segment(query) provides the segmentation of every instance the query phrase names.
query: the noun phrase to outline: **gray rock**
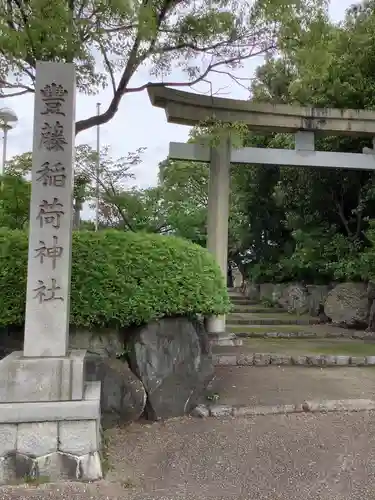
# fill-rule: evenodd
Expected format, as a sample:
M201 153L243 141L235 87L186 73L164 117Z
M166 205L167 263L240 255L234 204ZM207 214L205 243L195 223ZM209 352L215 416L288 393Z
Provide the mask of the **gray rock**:
M375 299L375 283L370 281L367 285L367 294L368 298L370 301L374 301Z
M253 365L253 363L254 359L253 354L240 354L237 358L237 365L240 366L249 366Z
M308 313L309 307L308 299L309 297L308 290L306 286L298 283L293 283L285 286L279 299L278 298L278 303L284 308L290 312L296 312L300 314Z
M328 294L324 307L325 314L331 319L334 324L344 327L351 328L362 328L367 326L369 309L369 304L367 290L367 285L363 283L343 283L336 286Z
M274 302L275 295L274 294L276 286L275 284L269 283L261 283L259 287L259 298L261 301L265 299Z
M128 341L130 368L140 378L147 392L147 401L145 411L147 418L154 420L178 416L188 413L198 404L200 396L214 376L214 371L210 346L207 334L202 324L182 317L166 318L135 329Z
M115 329L88 330L80 329L70 326L69 337L69 347L72 349L86 349L89 353L99 355L105 357L116 357L116 354L123 351L124 344L123 339L123 334L119 331Z
M210 407L210 416L217 417L225 417L232 416L233 412L233 408L232 406L224 405L214 405Z
M107 418L107 421L112 420L127 422L138 420L143 413L145 408L147 398L145 389L142 383L139 379L130 369L128 363L119 359L104 358L91 355L86 362L86 381L101 381L101 405L102 411Z
M245 282L244 285L244 295L250 299L251 300L259 301L260 299L260 286L257 284L250 282Z
M307 290L308 294L307 299L308 310L306 311L312 316L320 316L324 311L324 304L329 293L332 287L325 285L307 285Z
M282 354L273 354L271 355L270 364L275 365L290 365L292 361L292 360L291 356Z
M271 362L271 354L265 353L254 353L253 360L253 365L258 366L265 366L270 364Z
M293 356L292 357L292 364L300 366L308 365L307 356L295 355Z
M192 416L201 418L205 418L210 416L210 412L208 407L202 404L200 404L193 409L191 413Z
M349 365L350 360L350 356L342 355L337 355L336 358L336 364L341 366L345 366Z

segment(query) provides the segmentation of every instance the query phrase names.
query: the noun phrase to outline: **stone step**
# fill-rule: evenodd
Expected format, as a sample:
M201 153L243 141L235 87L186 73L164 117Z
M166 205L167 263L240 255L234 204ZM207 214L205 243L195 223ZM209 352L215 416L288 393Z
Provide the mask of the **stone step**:
M281 313L282 314L269 314L267 315L243 314L232 313L227 315L227 325L228 329L235 325L305 325L314 325L319 323L319 319L307 316L300 316Z
M240 296L236 297L230 297L230 299L233 305L261 305L258 301L252 300L244 296Z
M354 339L375 340L375 334L371 332L367 332L363 330L350 330L337 327L327 324L305 325L291 325L280 324L276 325L226 325L227 332L234 333L237 337L246 338L281 338L285 339L304 338L318 338L339 339L343 338L350 339Z
M284 309L280 307L271 308L263 306L258 304L252 305L246 305L239 304L241 305L235 305L232 309L231 313L245 313L264 314L262 313L269 314L273 313L278 314L288 314L288 312Z

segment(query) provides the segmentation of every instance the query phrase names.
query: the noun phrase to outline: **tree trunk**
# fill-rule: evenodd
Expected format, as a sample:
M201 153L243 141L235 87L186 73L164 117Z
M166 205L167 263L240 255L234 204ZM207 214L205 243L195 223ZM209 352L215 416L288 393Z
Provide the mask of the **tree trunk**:
M73 229L78 230L80 226L80 218L81 206L79 203L75 203L73 209L74 207L73 216Z

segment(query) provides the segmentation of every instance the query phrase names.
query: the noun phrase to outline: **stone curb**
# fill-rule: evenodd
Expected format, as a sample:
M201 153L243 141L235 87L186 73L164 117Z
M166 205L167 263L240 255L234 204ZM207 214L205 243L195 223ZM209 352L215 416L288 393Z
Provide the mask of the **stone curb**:
M368 356L362 357L358 356L334 355L292 355L272 353L252 353L246 354L242 353L234 354L230 353L224 354L213 354L213 362L214 366L258 366L262 367L271 365L274 366L298 366L321 367L340 367L344 366L353 367L364 367L375 366L375 356Z
M302 331L300 332L267 332L263 333L255 332L234 332L237 337L244 338L258 338L256 339L269 338L291 339L300 338L325 338L336 339L343 338L347 339L366 340L375 339L375 335L373 333L359 332L350 335L345 333L333 333L317 334L313 332L306 332Z
M201 418L212 417L220 418L221 417L241 417L267 415L287 414L298 413L321 413L345 411L349 412L368 411L375 410L375 401L367 399L345 399L341 400L317 400L305 401L300 404L291 404L268 406L263 406L219 405L198 405L191 413L192 416Z

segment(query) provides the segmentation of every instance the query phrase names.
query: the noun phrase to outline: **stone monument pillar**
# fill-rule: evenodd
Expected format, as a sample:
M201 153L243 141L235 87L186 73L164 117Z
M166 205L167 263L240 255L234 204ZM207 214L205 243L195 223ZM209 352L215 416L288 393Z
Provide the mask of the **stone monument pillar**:
M85 383L85 350L68 350L69 334L71 257L73 202L75 115L75 72L73 64L42 62L37 64L35 97L32 177L24 348L23 352L15 352L0 361L0 483L42 476L53 481L61 479L92 480L101 478L100 447L100 382Z

